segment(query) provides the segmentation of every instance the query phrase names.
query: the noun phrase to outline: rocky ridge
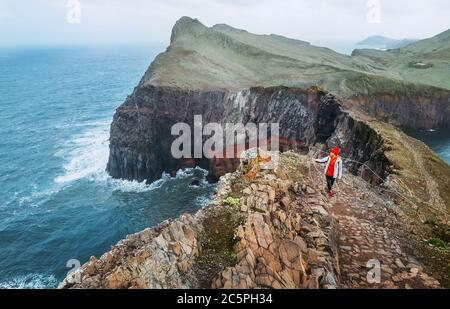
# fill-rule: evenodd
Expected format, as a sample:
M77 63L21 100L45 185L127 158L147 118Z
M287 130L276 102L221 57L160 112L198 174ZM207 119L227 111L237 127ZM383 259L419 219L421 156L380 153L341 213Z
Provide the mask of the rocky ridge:
M170 220L153 229L149 229L129 237L112 248L111 252L107 253L98 260L94 258L61 284L60 288L320 288L337 288L339 281L339 274L333 234L333 221L326 210L324 201L313 197L318 194L311 189L288 179L284 171L278 169L274 171L265 171L258 176L258 181L245 181L240 171L221 178L215 200L212 204L194 215L184 215L175 220ZM226 205L224 199L234 195L242 196L237 205ZM294 203L296 195L302 195L308 200L302 205Z
M350 99L349 106L361 108L378 119L385 121L391 121L397 125L421 129L433 129L448 128L450 116L450 84L448 51L450 47L449 30L433 38L415 43L403 49L398 49L386 52L376 51L373 57L356 54L352 56L343 55L326 48L318 47L305 42L274 35L258 35L223 24L208 28L196 19L183 17L173 26L170 47L156 58L142 79L135 92L148 87L180 89L198 93L215 91L228 92L237 92L254 87L267 88L280 85L295 88L306 88L317 86L346 100ZM408 62L428 56L435 65L431 72L408 67Z
M329 200L323 193L321 168L314 165L309 157L288 153L281 155L281 163L276 169L265 169L263 165L254 179L247 179L243 173L243 167L236 172L222 177L218 186L218 191L212 204L193 215L183 215L177 219L164 222L159 226L130 236L115 246L98 260L93 258L78 271L72 274L61 283L60 288L299 288L435 288L439 286L415 255L408 236L404 234L400 208L386 205L395 205L373 189L373 185L358 177L346 174L344 181L339 184L339 194ZM367 282L367 262L371 259L381 260L381 282L376 284ZM229 197L239 200L235 203L226 203Z

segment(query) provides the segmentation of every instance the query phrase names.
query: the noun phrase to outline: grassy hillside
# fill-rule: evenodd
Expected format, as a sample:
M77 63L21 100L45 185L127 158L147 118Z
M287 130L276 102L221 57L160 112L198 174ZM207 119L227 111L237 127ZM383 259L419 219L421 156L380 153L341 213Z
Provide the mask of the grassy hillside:
M389 124L369 118L365 115L357 112L352 112L352 116L366 123L383 137L384 153L393 166L393 172L388 178L386 185L391 191L386 193L392 195L402 210L402 216L407 224L407 229L415 243L415 249L422 261L432 269L433 273L446 288L450 287L450 266L448 262L450 258L450 167L423 143L405 134Z
M313 46L306 42L275 35L257 35L222 24L209 28L194 19L183 17L175 25L171 39L171 43L166 52L157 57L142 81L143 84L170 86L192 89L241 89L256 86L266 87L282 85L286 86L305 87L316 85L345 97L360 93L367 94L367 87L376 87L381 91L402 91L406 88L414 88L414 83L419 82L425 85L437 86L450 89L450 74L448 68L450 61L445 53L448 42L445 38L445 33L439 37L419 42L399 50L386 52L359 50L352 56L343 55L326 48ZM429 75L423 73L428 70L409 67L408 63L418 58L422 61L434 61ZM398 53L408 55L398 64ZM428 58L413 56L418 53ZM402 85L398 90L395 85ZM371 85L372 80L376 83Z
M353 59L365 62L376 70L380 74L393 74L397 78L412 82L435 86L447 89L450 89L450 29L434 37L417 42L402 48L387 51L369 50L356 50L353 54Z

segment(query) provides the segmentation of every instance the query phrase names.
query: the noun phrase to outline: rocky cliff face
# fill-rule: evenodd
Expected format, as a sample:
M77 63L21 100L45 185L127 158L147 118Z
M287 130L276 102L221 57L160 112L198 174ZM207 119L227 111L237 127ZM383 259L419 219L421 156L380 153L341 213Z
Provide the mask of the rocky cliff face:
M209 161L202 158L181 160L175 160L170 154L170 149L175 137L171 136L171 126L181 121L193 127L194 115L202 115L205 123L280 123L281 150L307 151L317 143L333 143L343 146L345 154L351 159L365 163L372 159L380 159L376 170L384 178L385 160L376 153L371 155L378 147L379 142L364 124L355 125L356 130L348 127L355 124L341 108L337 99L311 85L317 85L344 98L343 108L361 110L377 119L390 122L398 126L429 129L434 128L447 128L450 118L449 89L410 83L399 74L353 57L346 56L302 42L277 36L256 35L224 25L208 28L195 19L182 17L173 28L170 47L156 58L133 93L117 111L111 129L111 150L107 170L113 177L150 182L159 178L164 171L173 174L177 169L197 165L210 169L210 177L215 180L226 173L236 169L239 161L230 159ZM342 132L352 133L352 137L341 135L329 140L338 125ZM364 149L355 149L354 142ZM355 164L351 170L356 171L359 167ZM367 138L371 139L367 146Z
M262 166L253 179L245 177L245 167L221 178L216 196L212 204L194 215L183 215L177 219L164 222L159 226L130 236L115 246L99 259L93 258L79 270L71 275L61 284L60 288L223 288L229 289L260 288L322 289L370 287L401 288L439 288L439 283L428 275L423 265L415 256L410 246L411 240L404 233L400 209L385 207L390 200L373 191L370 184L357 177L347 174L342 182L339 197L328 199L321 193L322 171L313 166L310 158L291 153L280 155L280 164L274 169L268 169ZM381 275L378 283L371 283L367 278L372 266L366 264L372 259L382 260Z
M293 150L307 153L316 144L327 144L341 146L348 157L356 160L351 169L356 173L364 162L373 167L384 178L386 161L377 150L381 145L380 137L365 124L354 120L343 111L337 98L332 95L315 88L305 90L296 88L277 87L267 88L254 88L237 92L211 91L207 92L187 91L171 88L145 87L136 91L125 104L118 109L111 128L111 149L108 170L112 177L151 182L159 178L163 172L175 173L178 169L198 165L209 169L211 178L216 179L236 169L240 160L232 159L197 160L173 159L171 152L171 146L176 137L171 135L171 127L175 124L181 122L189 124L193 129L194 115L201 115L205 123L215 122L225 127L225 123L280 123L280 147L282 151Z
M370 115L380 120L394 124L395 126L416 129L448 129L450 125L450 92L441 91L436 93L424 94L401 95L383 94L372 94L368 96L359 96L346 100L344 104L345 108L358 108Z

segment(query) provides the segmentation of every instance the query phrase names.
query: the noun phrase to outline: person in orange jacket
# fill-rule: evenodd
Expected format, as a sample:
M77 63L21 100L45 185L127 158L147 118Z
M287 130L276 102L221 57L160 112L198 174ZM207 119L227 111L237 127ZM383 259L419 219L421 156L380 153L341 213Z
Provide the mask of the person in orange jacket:
M330 155L322 159L316 159L315 161L322 164L326 163L325 173L326 177L328 192L329 197L332 197L334 194L332 190L334 184L337 179L342 179L343 167L343 162L340 156L340 150L337 146L331 150Z

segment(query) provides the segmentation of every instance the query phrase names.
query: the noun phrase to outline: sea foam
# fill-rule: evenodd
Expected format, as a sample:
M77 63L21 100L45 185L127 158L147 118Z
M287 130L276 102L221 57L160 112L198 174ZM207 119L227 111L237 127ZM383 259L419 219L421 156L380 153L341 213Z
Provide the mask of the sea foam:
M105 178L105 171L108 159L109 151L109 122L105 121L92 128L87 129L86 131L76 136L65 144L63 149L56 154L58 156L65 159L67 162L64 166L64 174L55 178L55 182L60 184L70 183L87 177L96 178L94 177Z
M169 174L163 173L160 179L150 184L143 182L114 179L109 176L106 170L109 154L109 120L105 120L85 125L89 127L83 133L75 135L72 139L65 143L63 149L54 154L67 162L64 165L64 174L56 177L54 180L56 184L63 185L84 179L99 183L105 183L112 187L112 191L131 192L142 193L161 188L166 182L172 179ZM196 172L202 174L201 184L207 185L206 177L209 171L196 167L181 170L177 172L175 179L185 179L193 176Z
M45 289L51 287L57 287L58 281L53 275L37 274L26 274L28 275L19 276L12 278L9 280L0 283L0 289Z

